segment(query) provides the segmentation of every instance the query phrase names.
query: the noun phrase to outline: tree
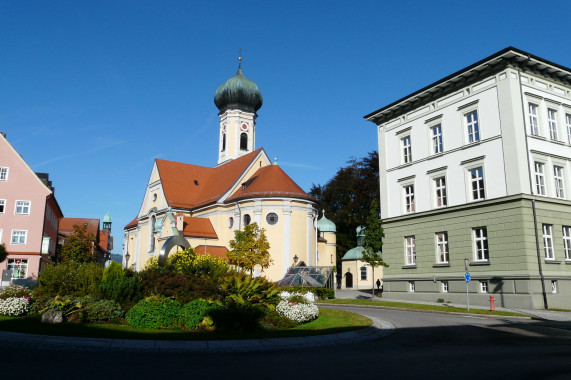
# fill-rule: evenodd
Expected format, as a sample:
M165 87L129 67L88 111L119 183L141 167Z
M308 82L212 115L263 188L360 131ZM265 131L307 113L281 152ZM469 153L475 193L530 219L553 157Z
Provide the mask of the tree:
M270 246L267 240L264 229L260 229L256 222L245 226L243 231L234 230L235 238L229 243L232 250L227 253L228 259L242 269L250 271L250 276L253 276L253 271L255 266L260 265L264 269L268 268L273 261L269 253Z
M378 154L376 150L359 159L353 158L348 161L347 166L340 168L333 178L324 185L313 185L308 193L316 199L318 210L325 209L327 217L335 223L336 229L338 274L341 274L341 259L348 250L355 247L357 227L364 224L368 217L371 200L380 198L379 187L379 175Z
M97 258L96 255L95 238L94 234L90 232L88 234L86 226L73 225L74 232L66 237L65 241L59 252L59 261L66 262L77 262L81 263L88 262L95 262Z
M0 244L0 263L4 262L6 259L8 255L6 248L4 243Z
M388 267L388 264L385 263L382 258L382 248L384 233L382 227L382 222L379 216L379 209L377 200L373 199L370 206L369 215L367 219L363 248L362 261L368 263L372 268L372 300L374 297L375 279L374 271L377 266Z

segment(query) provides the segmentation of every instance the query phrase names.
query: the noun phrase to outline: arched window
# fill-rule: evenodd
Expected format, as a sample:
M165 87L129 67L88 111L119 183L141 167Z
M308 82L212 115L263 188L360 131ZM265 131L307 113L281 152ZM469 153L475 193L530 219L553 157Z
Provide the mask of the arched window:
M367 268L363 266L363 267L360 268L360 279L363 280L367 280Z
M249 214L245 214L243 218L244 226L246 226L250 224L251 222L251 216Z
M226 148L226 135L225 132L222 136L222 147L221 151L224 152Z
M248 137L247 133L241 133L240 138L240 150L245 151L249 150L248 149Z
M153 215L151 218L151 223L149 227L150 233L150 247L149 252L153 252L155 249L155 241L154 234L156 221L156 217Z

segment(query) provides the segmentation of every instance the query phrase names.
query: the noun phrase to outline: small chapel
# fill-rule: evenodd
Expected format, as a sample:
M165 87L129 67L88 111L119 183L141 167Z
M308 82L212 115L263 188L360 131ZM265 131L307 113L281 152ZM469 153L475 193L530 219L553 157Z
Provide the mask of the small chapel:
M215 93L214 102L219 111L218 162L216 166L208 167L160 159L154 162L141 206L136 217L124 227L124 266L142 271L148 259L158 256L166 242L172 237L181 238L199 254L205 254L226 259L230 240L234 239L234 231L254 222L264 229L270 246L270 254L274 263L268 268L255 270L254 275L264 276L273 281L281 280L291 266L336 266L336 243L334 230L319 231L319 214L313 198L299 187L282 169L277 163L272 163L264 148L257 148L255 135L257 114L263 103L262 95L257 85L242 74L240 57L236 74L221 85Z

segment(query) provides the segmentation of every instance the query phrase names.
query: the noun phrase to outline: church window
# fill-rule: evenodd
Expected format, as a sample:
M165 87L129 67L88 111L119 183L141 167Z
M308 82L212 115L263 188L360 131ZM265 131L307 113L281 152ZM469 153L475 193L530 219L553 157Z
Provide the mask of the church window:
M153 252L155 249L155 241L154 234L156 221L156 217L153 215L151 219L151 223L149 228L150 234L150 247L149 252Z
M243 218L244 226L246 226L250 224L251 222L251 216L249 214L245 214Z
M276 213L272 212L266 215L266 220L269 225L273 225L277 224L278 220L278 216Z
M226 148L226 134L223 134L222 137L222 147L221 151L224 152Z
M233 217L229 217L228 220L228 228L232 228L233 227L234 219Z
M248 149L248 135L245 133L241 133L240 138L240 150L243 151L247 151Z

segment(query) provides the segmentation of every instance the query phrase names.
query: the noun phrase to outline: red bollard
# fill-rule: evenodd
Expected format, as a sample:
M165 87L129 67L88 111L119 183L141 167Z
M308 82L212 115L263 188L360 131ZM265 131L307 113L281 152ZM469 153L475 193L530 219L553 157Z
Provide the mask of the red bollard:
M489 298L490 304L490 311L495 311L495 306L494 304L495 300L494 296L490 296Z

